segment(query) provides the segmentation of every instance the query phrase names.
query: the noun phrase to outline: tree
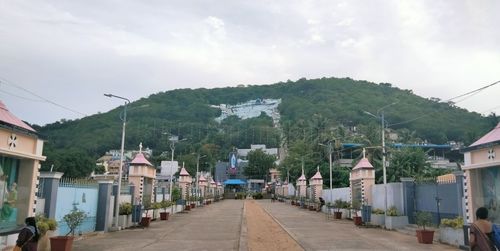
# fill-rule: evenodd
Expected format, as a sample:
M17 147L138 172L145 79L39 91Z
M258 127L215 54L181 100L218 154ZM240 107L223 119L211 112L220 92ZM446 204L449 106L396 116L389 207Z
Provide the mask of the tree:
M275 157L267 154L260 149L249 151L248 157L249 163L248 161L248 166L244 169L244 173L248 178L255 179L265 179L268 174L270 169L275 167Z
M427 155L425 151L420 148L405 147L394 151L390 159L390 164L387 168L387 182L399 182L401 177L409 177L417 179L429 178L433 178L446 173L450 173L450 170L445 170L432 168L427 161Z

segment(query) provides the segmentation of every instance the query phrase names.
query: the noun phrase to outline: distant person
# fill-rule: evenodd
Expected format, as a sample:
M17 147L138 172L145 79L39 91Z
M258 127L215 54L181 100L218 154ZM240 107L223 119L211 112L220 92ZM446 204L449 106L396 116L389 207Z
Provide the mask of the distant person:
M25 251L37 251L38 241L40 237L40 235L36 226L36 221L34 217L29 217L24 220L26 221L25 222L26 226L22 229L18 236L18 238L16 242L16 246L20 248L20 250Z
M321 197L319 197L320 205L318 209L318 212L322 210L322 208L325 204L325 200Z
M476 210L476 220L470 227L470 234L469 241L470 247L472 251L492 251L496 250L493 245L492 238L492 223L487 220L488 216L488 209L484 207L481 207Z

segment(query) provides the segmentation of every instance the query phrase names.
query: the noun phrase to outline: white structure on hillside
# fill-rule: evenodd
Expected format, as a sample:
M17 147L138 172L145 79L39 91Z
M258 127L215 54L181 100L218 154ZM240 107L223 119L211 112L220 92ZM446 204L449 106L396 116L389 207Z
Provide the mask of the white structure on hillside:
M246 119L250 118L259 117L263 111L265 113L273 119L273 123L276 127L279 124L280 116L278 109L279 104L281 103L281 99L257 99L234 105L221 104L219 105L211 105L211 107L221 109L222 113L220 117L216 118L216 121L220 122L226 118L233 115L237 116L242 119Z

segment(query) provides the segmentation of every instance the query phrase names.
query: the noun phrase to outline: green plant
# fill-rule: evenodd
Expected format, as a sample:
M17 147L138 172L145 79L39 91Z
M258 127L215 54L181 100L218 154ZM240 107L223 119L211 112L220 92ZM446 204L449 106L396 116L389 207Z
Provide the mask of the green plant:
M132 204L127 202L125 203L120 204L119 213L121 215L130 215L132 212Z
M343 199L338 199L334 201L333 206L336 210L336 212L340 212L340 209L344 209L349 207L349 203L346 201L341 200Z
M83 211L76 209L74 209L63 217L63 221L66 222L67 225L70 230L69 231L66 235L67 236L71 233L74 237L74 233L77 227L82 224L85 219L88 215Z
M53 219L45 217L43 214L37 214L35 217L35 219L37 223L37 227L39 228L41 235L44 235L48 230L52 230L52 231L56 230L57 226L57 222Z
M152 203L152 209L160 209L161 207L161 202L156 202Z
M177 187L176 187L172 189L172 200L170 201L174 202L178 202L176 201L179 200L181 197L181 192L179 188Z
M171 201L163 200L164 201L160 202L160 207L164 209L165 213L166 212L166 208L170 207L173 203L169 202Z
M372 210L372 214L383 215L385 213L384 210L376 208Z
M418 211L415 216L416 218L416 223L419 227L423 227L424 231L426 226L428 227L432 225L432 215L430 212Z
M397 216L399 215L398 210L395 206L391 206L387 211L387 216Z
M258 200L263 199L263 194L261 193L256 193L252 195L253 199Z
M146 217L149 217L149 210L153 209L152 208L152 204L151 201L147 199L143 199L143 207L146 212Z
M460 229L463 227L464 223L464 221L462 217L456 217L458 218L450 219L446 219L446 218L441 220L441 226L454 228L455 229Z

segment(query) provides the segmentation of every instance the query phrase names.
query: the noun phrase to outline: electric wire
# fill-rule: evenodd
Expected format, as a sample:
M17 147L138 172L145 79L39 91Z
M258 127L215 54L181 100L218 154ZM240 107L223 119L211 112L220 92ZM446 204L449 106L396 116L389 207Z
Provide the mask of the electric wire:
M39 95L34 92L27 89L23 87L6 80L5 78L0 77L0 83L6 84L24 91L42 100L47 103L49 103L53 105L72 112L83 116L87 116L87 114L80 112L76 110L63 105L57 103L53 101L43 97Z
M498 84L500 83L500 80L485 86L479 88L449 99L444 102L449 102L456 99L464 97L464 98L456 102L453 103L456 104L465 100L471 97L488 88ZM390 124L387 125L387 127L398 125L406 124L417 120L431 115L440 111L435 111L420 116L412 119L401 122Z

